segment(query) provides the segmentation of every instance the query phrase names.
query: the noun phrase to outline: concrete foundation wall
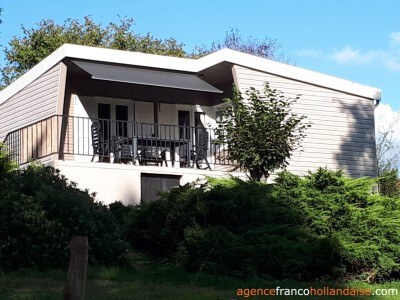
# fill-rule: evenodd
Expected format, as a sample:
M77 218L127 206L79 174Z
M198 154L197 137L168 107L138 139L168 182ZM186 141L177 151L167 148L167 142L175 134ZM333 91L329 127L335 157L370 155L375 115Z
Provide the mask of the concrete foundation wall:
M246 178L245 174L239 173L230 173L219 171L198 170L189 168L171 168L152 166L141 166L118 164L81 162L56 160L46 163L60 170L68 179L77 183L79 189L88 189L90 193L94 192L97 194L96 199L106 204L119 200L126 204L139 204L141 199L141 174L144 173L150 174L175 175L181 176L180 185L200 179L203 179L207 176L216 177L227 177L231 175Z

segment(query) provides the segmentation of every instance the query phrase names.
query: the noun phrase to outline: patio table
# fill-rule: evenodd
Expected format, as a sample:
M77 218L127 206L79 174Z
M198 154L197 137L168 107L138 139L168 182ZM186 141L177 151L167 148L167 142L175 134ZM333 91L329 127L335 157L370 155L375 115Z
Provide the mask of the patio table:
M128 145L130 154L133 162L137 159L138 151L142 147L149 147L168 148L170 152L172 165L174 166L175 160L176 148L181 146L186 147L185 151L185 155L189 161L190 157L191 149L192 145L191 140L185 139L173 139L149 136L141 136L129 137L113 136L114 146L114 155L117 163L123 158L127 158L123 154L127 155L121 150Z

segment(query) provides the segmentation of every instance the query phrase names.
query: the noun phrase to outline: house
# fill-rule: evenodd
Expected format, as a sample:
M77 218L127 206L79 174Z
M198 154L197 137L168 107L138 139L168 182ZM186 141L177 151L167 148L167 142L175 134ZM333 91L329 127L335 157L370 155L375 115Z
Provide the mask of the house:
M376 176L374 108L380 101L380 90L311 71L227 49L221 50L198 59L179 58L75 45L65 44L0 93L0 141L5 141L13 158L22 166L34 158L59 169L68 178L78 183L79 187L97 192L99 199L106 203L118 200L128 203L137 203L141 200L153 200L158 191L194 180L203 176L225 176L232 172L232 165L224 155L226 147L214 143L218 109L224 106L223 99L232 95L233 83L243 92L250 87L261 89L266 81L274 88L282 90L286 96L302 95L294 108L299 113L307 116L312 125L303 144L303 151L294 154L287 169L300 175L324 165L333 170L342 169L353 177Z

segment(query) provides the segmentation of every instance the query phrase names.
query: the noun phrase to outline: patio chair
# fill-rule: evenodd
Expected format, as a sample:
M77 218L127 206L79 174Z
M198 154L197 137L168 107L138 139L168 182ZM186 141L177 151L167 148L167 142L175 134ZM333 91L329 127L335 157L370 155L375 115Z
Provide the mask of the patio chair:
M99 157L99 161L102 162L104 159L109 153L109 147L108 142L104 140L104 138L100 123L96 121L91 125L92 144L93 150L93 156L91 162L93 162L96 155Z
M187 143L182 143L178 145L179 151L179 157L180 167L182 168L186 168L191 167L191 152L189 148L189 144Z
M113 161L116 163L130 163L134 164L135 162L134 150L135 148L134 144L132 144L133 139L128 138L124 137L114 137L113 141L114 149L115 160Z
M146 165L149 163L154 163L154 164L162 166L162 165L164 161L167 168L168 164L166 158L166 150L159 151L159 147L153 146L142 146L140 150L138 151L139 163L142 165Z
M203 161L206 163L207 167L203 169L208 169L211 170L210 164L209 163L207 159L207 154L209 149L208 144L209 146L209 136L208 132L204 129L205 130L200 130L196 133L198 134L196 141L197 139L197 144L193 146L193 150L191 152L191 158L193 162L192 168L195 164L198 169L202 169L200 165Z

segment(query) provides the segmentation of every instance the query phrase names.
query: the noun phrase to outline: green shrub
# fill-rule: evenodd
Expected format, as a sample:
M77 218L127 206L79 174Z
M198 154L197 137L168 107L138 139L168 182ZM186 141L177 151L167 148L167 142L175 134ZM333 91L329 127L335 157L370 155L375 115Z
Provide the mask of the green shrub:
M207 184L199 187L190 184L174 189L169 193L164 194L160 200L147 204L143 204L138 211L137 219L133 223L132 230L136 233L131 241L137 249L146 251L158 256L170 258L192 271L201 270L212 273L238 276L242 277L271 275L277 277L294 277L298 276L309 277L316 273L325 275L328 259L323 260L320 256L329 253L328 258L332 256L331 249L327 250L328 244L309 236L301 226L305 220L300 210L288 207L286 201L274 196L274 187L253 181L247 182L236 179L209 179Z
M65 265L65 261L62 261L66 256L64 252L68 253L68 244L64 242L69 239L65 234L60 223L56 221L51 221L47 219L44 211L34 198L15 192L2 190L0 194L0 254L1 258L0 267L8 269L14 268L36 266L57 266L57 261L61 260L60 265Z
M383 279L398 274L400 265L399 266L400 249L399 245L400 227L400 222L398 218L400 211L400 200L383 196L375 195L371 193L377 180L365 178L355 179L345 178L341 172L331 172L324 169L320 169L301 180L299 186L293 189L288 189L282 185L276 185L276 191L278 196L286 199L295 206L301 207L305 218L304 228L309 234L319 239L326 237L334 241L333 248L340 258L340 264L333 266L337 276L357 278L363 280Z
M212 273L245 277L257 276L266 277L306 279L327 276L336 279L355 278L363 280L378 280L399 275L400 239L400 199L371 194L372 189L377 180L367 178L355 179L346 178L341 172L332 172L325 169L321 169L302 178L286 172L279 173L275 185L267 185L251 181L245 182L238 179L209 179L205 185L188 184L163 194L160 200L135 207L135 216L129 225L130 241L136 248L174 261L189 270L196 271L200 270Z
M87 235L89 242L89 260L93 263L111 264L117 263L126 252L127 244L123 241L121 233L115 218L105 205L95 201L93 195L89 195L87 191L79 190L74 183L69 183L66 178L53 168L32 164L25 169L12 171L0 180L0 255L1 259L0 266L4 268L35 267L63 267L69 262L69 242L73 235Z
M15 164L10 160L8 155L6 151L6 145L0 143L0 181L3 180L5 180L8 175L14 170L15 170Z
M394 170L387 170L383 172L379 178L379 185L381 194L386 196L393 197L400 197L400 183L398 175L398 170L396 169L392 169Z

